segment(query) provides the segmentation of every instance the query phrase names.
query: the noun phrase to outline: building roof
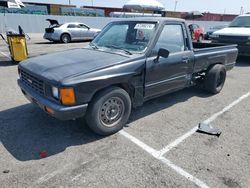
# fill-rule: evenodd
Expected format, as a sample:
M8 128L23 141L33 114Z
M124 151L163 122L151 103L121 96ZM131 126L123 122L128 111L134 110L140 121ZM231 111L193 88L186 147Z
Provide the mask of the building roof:
M129 0L128 2L124 4L123 8L133 9L138 10L162 10L166 8L161 4L161 3L156 0Z

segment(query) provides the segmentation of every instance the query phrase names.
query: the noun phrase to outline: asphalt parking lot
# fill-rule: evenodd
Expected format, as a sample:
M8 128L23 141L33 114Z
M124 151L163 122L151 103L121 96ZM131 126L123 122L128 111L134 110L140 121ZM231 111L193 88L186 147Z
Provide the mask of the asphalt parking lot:
M196 87L187 89L149 101L144 106L134 110L127 125L123 131L108 137L100 137L91 132L82 120L62 122L52 118L30 103L23 96L16 83L17 73L17 66L11 64L5 56L8 52L4 47L4 43L0 41L0 51L4 51L0 56L0 135L0 177L1 187L231 187L249 187L250 183L250 128L249 124L250 120L250 58L240 58L235 68L228 73L226 83L221 93L217 95L210 95ZM86 46L88 42L65 44L52 44L42 40L40 35L32 35L32 40L28 42L28 48L31 56L36 56L57 51ZM205 121L210 123L215 127L219 128L223 131L220 137L203 134L195 132L198 124ZM41 159L40 152L45 151L46 157Z

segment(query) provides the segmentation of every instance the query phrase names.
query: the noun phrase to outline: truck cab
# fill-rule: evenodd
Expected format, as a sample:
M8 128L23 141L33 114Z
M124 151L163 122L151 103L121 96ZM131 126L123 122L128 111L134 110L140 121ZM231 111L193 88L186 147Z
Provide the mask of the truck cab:
M137 107L142 105L146 101L156 97L199 84L210 93L217 94L222 90L226 77L226 71L230 70L234 67L238 51L235 45L208 44L202 43L193 43L188 27L183 19L164 18L146 18L144 19L128 19L109 23L95 39L90 43L88 47L64 51L33 58L24 61L19 64L19 76L18 83L26 98L37 105L47 113L56 118L62 120L68 120L81 118L85 118L87 123L92 130L98 134L103 135L109 135L117 132L126 124L130 115L132 107Z

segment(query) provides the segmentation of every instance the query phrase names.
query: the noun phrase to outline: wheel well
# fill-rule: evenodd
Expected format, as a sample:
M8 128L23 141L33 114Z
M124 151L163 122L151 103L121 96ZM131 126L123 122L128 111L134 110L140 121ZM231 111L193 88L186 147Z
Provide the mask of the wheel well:
M193 81L199 84L202 84L204 81L204 79L207 73L213 66L218 65L218 64L223 65L223 63L217 62L219 63L215 63L208 66L208 68L203 70L199 72L194 75L193 76Z
M114 84L103 88L96 91L94 95L93 95L91 100L96 97L97 94L106 89L112 87L118 87L125 90L129 95L131 99L132 100L134 96L134 90L133 86L131 86L127 83L120 83L118 84Z
M71 35L68 33L62 33L60 37L61 40L63 35L68 35L70 38L71 40Z
M212 64L207 68L205 72L209 71L213 66L218 65L218 64L223 65L221 62L217 62L217 63Z

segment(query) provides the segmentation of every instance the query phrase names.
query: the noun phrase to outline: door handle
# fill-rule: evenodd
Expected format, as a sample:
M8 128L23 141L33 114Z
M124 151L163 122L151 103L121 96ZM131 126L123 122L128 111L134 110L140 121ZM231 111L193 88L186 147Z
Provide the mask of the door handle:
M183 59L182 57L182 62L185 63L189 63L189 58L188 57L184 57Z

